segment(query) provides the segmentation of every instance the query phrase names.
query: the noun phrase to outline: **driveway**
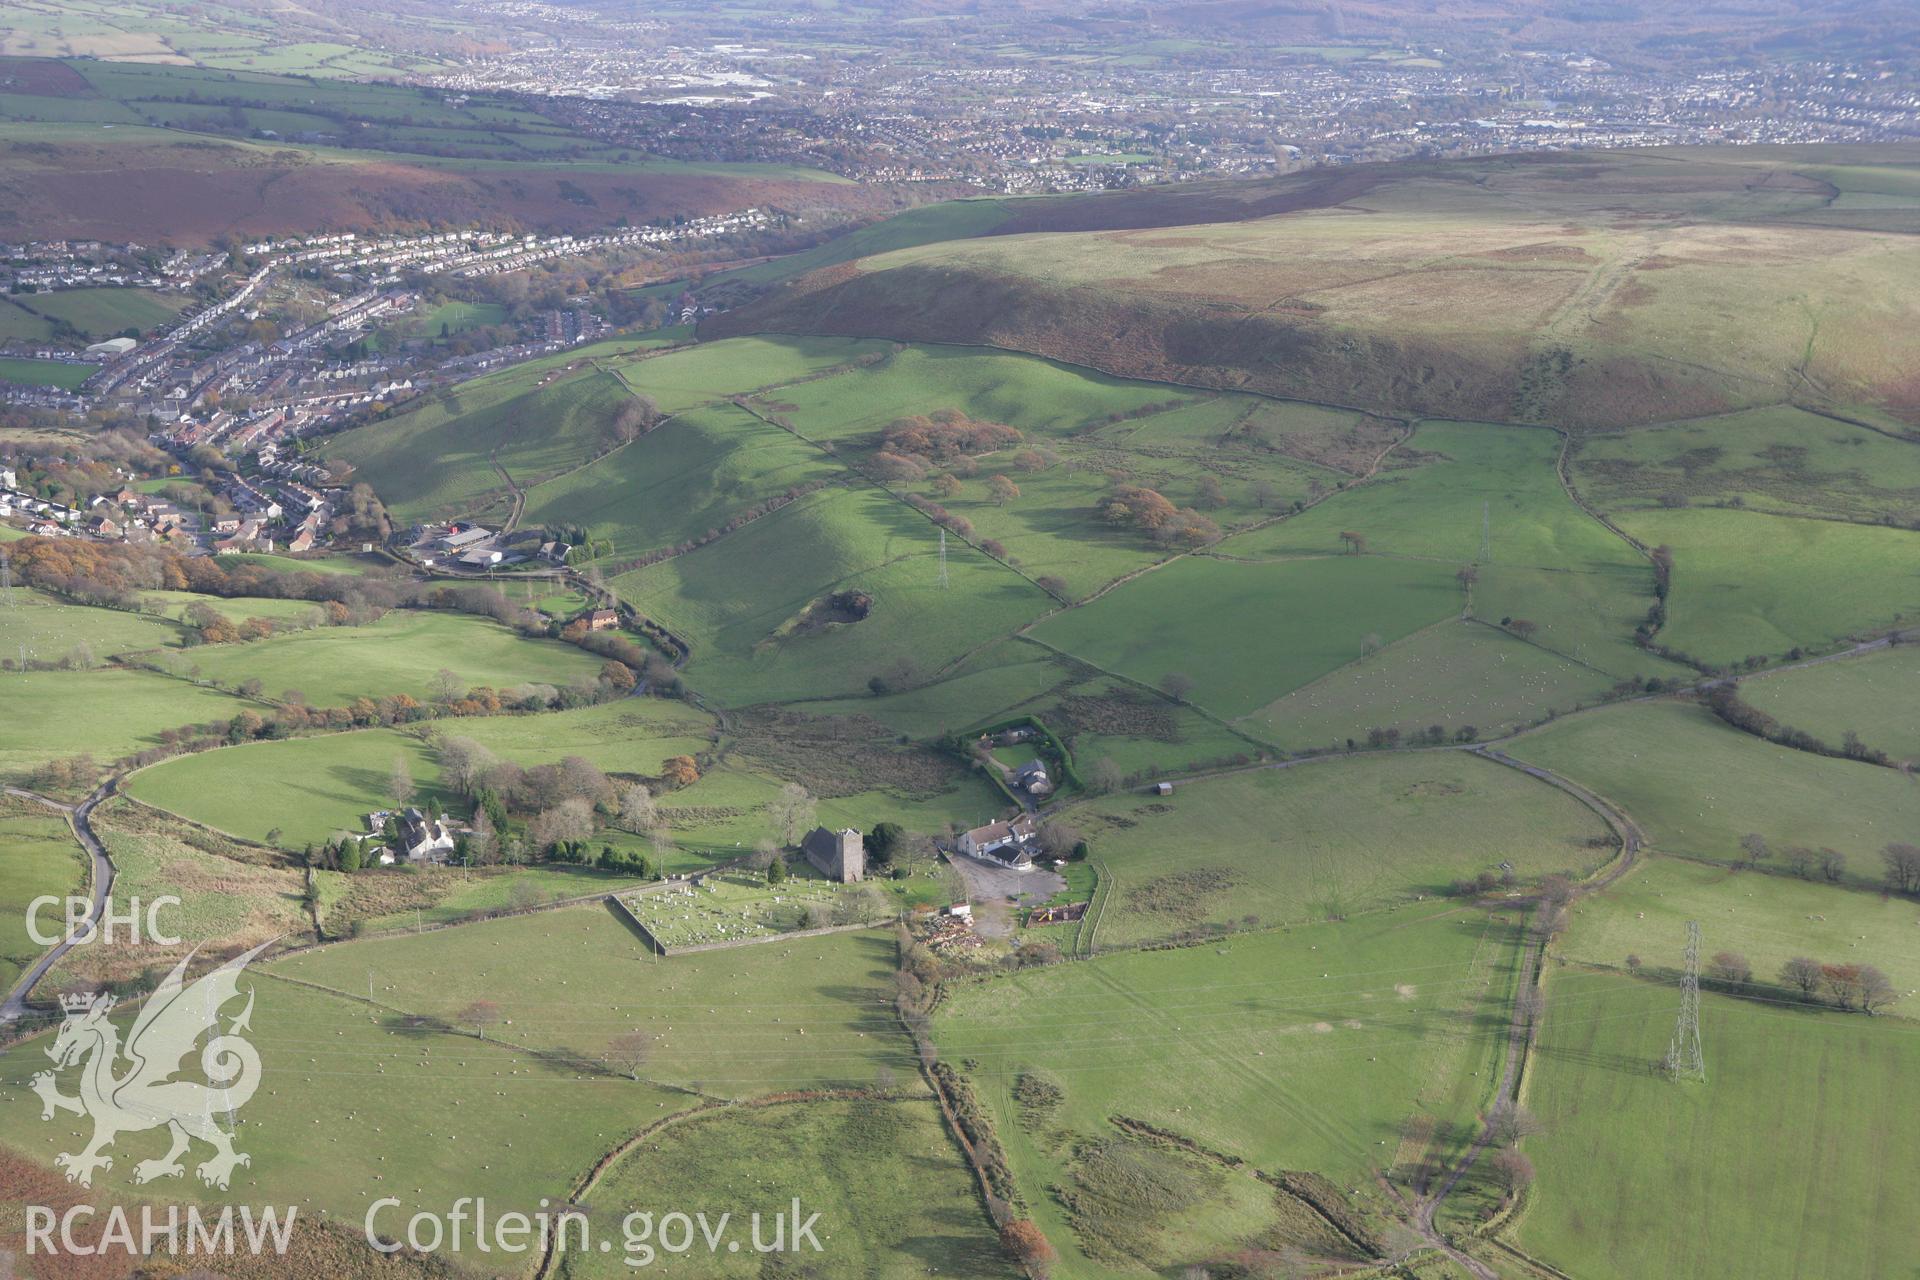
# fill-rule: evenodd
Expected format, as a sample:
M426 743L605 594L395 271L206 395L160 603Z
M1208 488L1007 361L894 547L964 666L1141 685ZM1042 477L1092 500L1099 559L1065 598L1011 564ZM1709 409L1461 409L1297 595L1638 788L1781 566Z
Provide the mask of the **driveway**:
M972 858L955 852L949 854L949 860L966 882L970 901L974 907L975 930L985 937L1006 937L1012 933L1015 907L1045 902L1067 887L1064 878L1054 872L1037 867L1022 870L1009 867L992 859Z

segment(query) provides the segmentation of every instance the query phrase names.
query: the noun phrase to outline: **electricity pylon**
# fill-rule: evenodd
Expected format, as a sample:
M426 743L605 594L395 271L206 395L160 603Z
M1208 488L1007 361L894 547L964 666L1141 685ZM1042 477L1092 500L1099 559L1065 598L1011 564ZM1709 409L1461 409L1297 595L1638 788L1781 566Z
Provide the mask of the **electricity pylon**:
M1673 1036L1664 1064L1668 1075L1673 1079L1705 1082L1707 1077L1699 1030L1699 966L1700 928L1697 921L1688 921L1681 1006Z

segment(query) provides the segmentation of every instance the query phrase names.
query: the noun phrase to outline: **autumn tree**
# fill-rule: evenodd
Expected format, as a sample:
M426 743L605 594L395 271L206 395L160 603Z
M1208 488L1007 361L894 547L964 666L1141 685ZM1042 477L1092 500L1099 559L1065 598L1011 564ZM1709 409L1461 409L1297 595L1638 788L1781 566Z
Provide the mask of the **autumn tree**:
M1017 1219L1007 1223L1001 1228L1000 1239L1003 1246L1033 1276L1046 1276L1059 1255L1036 1223L1029 1219Z
M685 755L677 755L662 761L661 772L662 780L669 786L675 789L683 788L691 785L699 780L700 774L696 762L693 757Z
M1020 497L1020 490L1015 482L1003 474L995 474L988 479L986 486L989 498L997 505L1002 506Z

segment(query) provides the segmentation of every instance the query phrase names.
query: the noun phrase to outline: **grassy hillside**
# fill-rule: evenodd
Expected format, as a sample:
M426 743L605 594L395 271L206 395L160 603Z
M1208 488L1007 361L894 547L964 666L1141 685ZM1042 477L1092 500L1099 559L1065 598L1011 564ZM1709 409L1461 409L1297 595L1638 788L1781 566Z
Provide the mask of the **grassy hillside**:
M1170 1272L1253 1239L1275 1252L1289 1244L1326 1247L1285 1214L1286 1198L1214 1163L1187 1164L1121 1138L1116 1119L1144 1122L1271 1171L1319 1170L1363 1212L1377 1194L1371 1175L1417 1171L1432 1143L1444 1152L1481 1104L1497 1046L1487 1014L1507 995L1515 934L1510 921L1426 907L1349 923L1243 936L1227 946L1122 955L970 984L940 1008L936 1037L978 1090L1037 1217L1064 1256L1057 1274L1081 1278L1130 1273L1141 1263Z
M1844 171L1820 163L1819 148L1725 154L1684 150L1411 162L1284 177L1251 187L1208 186L1056 204L1002 230L1031 231L901 249L819 271L715 329L831 332L1007 346L1127 374L1404 412L1607 426L1686 418L1806 396L1837 405L1866 402L1914 416L1912 261L1902 234L1827 216L1847 194L1912 174L1915 152L1893 146Z
M1867 744L1903 761L1920 757L1920 725L1910 713L1920 695L1920 649L1906 645L1844 663L1829 663L1742 684L1742 697L1786 724L1802 729L1835 746L1842 744L1847 733L1855 733Z
M721 699L735 703L853 694L877 678L897 684L917 683L951 661L1042 613L1049 598L1019 574L954 540L948 547L943 587L939 530L917 512L872 488L830 489L798 501L722 540L616 579L624 599L694 643L688 674ZM842 590L870 595L870 611L857 619L836 619L828 597Z
M1912 1196L1911 1167L1897 1155L1919 1136L1912 1110L1879 1105L1886 1092L1915 1070L1918 1041L1899 1026L1861 1016L1804 1012L1710 994L1702 998L1701 1030L1710 1079L1706 1085L1678 1085L1653 1069L1671 1036L1677 992L1671 985L1571 972L1548 981L1548 1011L1527 1100L1546 1128L1525 1147L1541 1174L1517 1234L1522 1247L1570 1273L1595 1277L1792 1277L1810 1275L1898 1275L1911 1261L1911 1230L1897 1208ZM1705 1212L1648 1213L1649 1204L1712 1205Z
M1624 807L1642 824L1652 845L1661 851L1720 861L1738 857L1741 837L1756 832L1777 849L1790 844L1836 849L1848 859L1851 880L1878 883L1880 851L1888 841L1908 839L1920 820L1920 796L1900 772L1786 749L1735 730L1692 702L1660 701L1611 708L1539 730L1512 744L1510 754L1564 774Z
M25 969L38 959L44 949L27 934L27 909L37 898L84 893L88 873L86 859L64 817L35 802L11 796L0 797L0 839L7 853L0 861L0 919L6 922L0 934L0 992L9 991ZM41 912L41 931L59 931L63 914L57 909Z
M1223 717L1243 716L1363 655L1372 643L1391 642L1460 611L1463 598L1450 565L1370 556L1247 562L1204 556L1179 560L1136 578L1082 607L1050 617L1032 630L1033 637L1100 668L1163 689L1170 674L1191 681L1191 701Z
M1661 630L1661 643L1712 664L1732 664L1752 655L1776 657L1795 648L1821 649L1849 637L1882 630L1920 610L1920 531L1718 509L1635 512L1620 519L1621 526L1647 544L1671 546L1674 563L1668 625Z
M1322 761L1180 784L1172 797L1112 796L1075 808L1067 819L1084 829L1117 884L1100 922L1099 943L1119 945L1163 938L1199 926L1288 923L1335 918L1438 894L1452 881L1510 867L1521 881L1556 872L1584 874L1608 859L1613 847L1599 818L1570 798L1507 769L1460 752L1431 752Z

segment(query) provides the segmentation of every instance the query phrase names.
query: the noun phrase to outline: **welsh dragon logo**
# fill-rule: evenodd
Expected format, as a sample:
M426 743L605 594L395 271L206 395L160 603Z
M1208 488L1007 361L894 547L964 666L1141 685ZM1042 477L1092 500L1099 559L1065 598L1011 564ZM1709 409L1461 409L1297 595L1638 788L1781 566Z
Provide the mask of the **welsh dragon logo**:
M82 1152L59 1154L54 1161L70 1181L90 1187L95 1171L113 1168L108 1151L119 1134L166 1127L172 1146L163 1158L142 1160L134 1169L137 1184L184 1174L182 1162L194 1138L214 1148L214 1154L195 1170L203 1183L225 1191L235 1167L250 1164L250 1157L234 1149L232 1136L216 1124L215 1115L236 1113L257 1091L262 1069L258 1053L240 1033L248 1029L254 1000L249 988L245 1007L222 1035L218 1030L222 1006L239 996L238 977L267 944L262 944L187 985L183 978L192 954L181 960L142 1006L121 1044L119 1028L109 1019L115 1002L111 996L62 996L64 1020L48 1053L58 1067L35 1075L30 1084L43 1103L43 1120L62 1110L92 1118L94 1136ZM176 1079L202 1036L213 1033L200 1050L199 1065L208 1083ZM55 1071L80 1066L78 1097L60 1094Z

